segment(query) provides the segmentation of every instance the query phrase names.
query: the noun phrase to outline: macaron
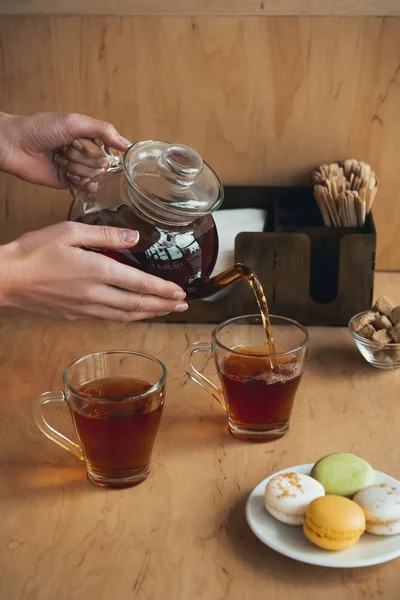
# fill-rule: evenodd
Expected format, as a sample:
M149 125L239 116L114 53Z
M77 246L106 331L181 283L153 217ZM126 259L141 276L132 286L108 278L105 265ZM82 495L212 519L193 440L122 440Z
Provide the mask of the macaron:
M337 453L328 455L315 462L310 475L323 485L326 494L331 494L351 497L360 490L375 483L375 472L368 462L350 453Z
M310 542L317 546L326 550L337 551L345 550L358 542L365 529L366 524L364 512L358 504L346 497L334 495L329 495L318 498L311 502L307 508L303 528L304 533Z
M267 510L273 517L282 522L291 525L301 525L304 519L307 506L313 500L325 494L323 486L311 477L303 474L292 472L288 472L279 474L272 478L268 483L265 489L265 506Z
M369 533L377 535L393 535L400 534L400 484L389 484L383 483L370 486L358 492L353 499L364 511L366 519L366 529Z

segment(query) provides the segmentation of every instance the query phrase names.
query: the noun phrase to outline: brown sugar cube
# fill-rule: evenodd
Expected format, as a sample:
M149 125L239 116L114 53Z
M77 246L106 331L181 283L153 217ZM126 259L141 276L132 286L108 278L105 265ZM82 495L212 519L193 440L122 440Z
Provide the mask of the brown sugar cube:
M400 320L400 306L397 306L392 310L390 318L392 322L394 325L398 323Z
M387 329L391 329L392 327L392 323L388 317L379 315L372 323L372 324L376 330Z
M390 330L390 334L393 339L395 343L400 343L400 322L399 322L391 329Z
M376 330L374 326L370 324L367 324L358 331L357 334L366 339L371 340Z
M391 335L387 329L382 329L380 330L375 332L372 337L372 340L383 345L392 343L393 340Z
M378 312L382 315L385 315L386 317L390 317L392 311L395 307L394 303L386 296L381 296L375 303L372 310Z
M353 320L351 326L353 330L353 331L357 332L361 330L362 328L371 323L379 316L376 312L369 311L361 315Z

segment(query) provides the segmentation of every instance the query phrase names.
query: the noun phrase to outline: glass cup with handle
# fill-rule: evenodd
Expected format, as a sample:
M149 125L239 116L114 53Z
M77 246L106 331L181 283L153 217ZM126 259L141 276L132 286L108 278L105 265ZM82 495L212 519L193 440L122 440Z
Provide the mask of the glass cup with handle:
M288 430L295 396L304 371L309 343L308 331L296 321L284 317L270 316L276 351L275 355L269 354L266 342L266 334L260 315L247 315L230 319L217 326L212 333L210 342L196 342L189 347L184 357L185 371L190 378L209 392L220 404L227 413L230 432L240 439L264 442L276 439L284 435ZM193 359L196 353L212 353L221 385L217 386L203 375L193 364Z
M136 352L112 351L94 354L80 358L72 363L65 369L63 377L64 390L44 393L35 403L35 421L43 434L85 463L89 479L96 484L108 487L125 487L138 484L148 476L153 447L159 427L164 405L166 377L166 369L162 362L150 356ZM78 438L78 444L56 430L48 423L44 415L45 406L52 403L67 403Z

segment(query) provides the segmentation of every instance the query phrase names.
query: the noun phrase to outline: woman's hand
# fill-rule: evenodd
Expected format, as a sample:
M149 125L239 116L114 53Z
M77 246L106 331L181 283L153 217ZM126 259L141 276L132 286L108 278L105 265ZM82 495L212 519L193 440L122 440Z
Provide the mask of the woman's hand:
M13 174L26 181L61 189L67 187L66 176L75 187L83 186L89 179L102 172L108 166L108 162L101 148L94 143L91 139L100 139L108 147L124 152L130 143L118 134L115 128L109 123L74 113L67 114L59 113L38 113L27 116L16 116L0 113L0 170Z
M181 312L187 309L184 291L176 284L142 272L98 253L82 249L81 245L107 249L127 249L138 243L138 232L110 227L101 227L69 222L64 222L41 230L28 233L10 244L0 247L0 304L20 308L70 320L81 318L94 317L122 323L164 315L174 311Z

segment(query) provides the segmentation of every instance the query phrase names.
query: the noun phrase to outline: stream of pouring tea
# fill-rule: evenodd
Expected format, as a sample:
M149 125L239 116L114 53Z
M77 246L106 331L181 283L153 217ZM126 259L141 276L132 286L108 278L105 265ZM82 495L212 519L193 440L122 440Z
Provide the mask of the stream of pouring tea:
M262 286L255 272L250 268L240 263L236 263L235 265L215 277L216 282L220 285L228 285L242 279L246 280L252 288L261 314L261 317L266 334L266 338L270 356L276 354L276 352L272 330L269 315L267 300ZM271 368L274 368L274 361L270 359Z

